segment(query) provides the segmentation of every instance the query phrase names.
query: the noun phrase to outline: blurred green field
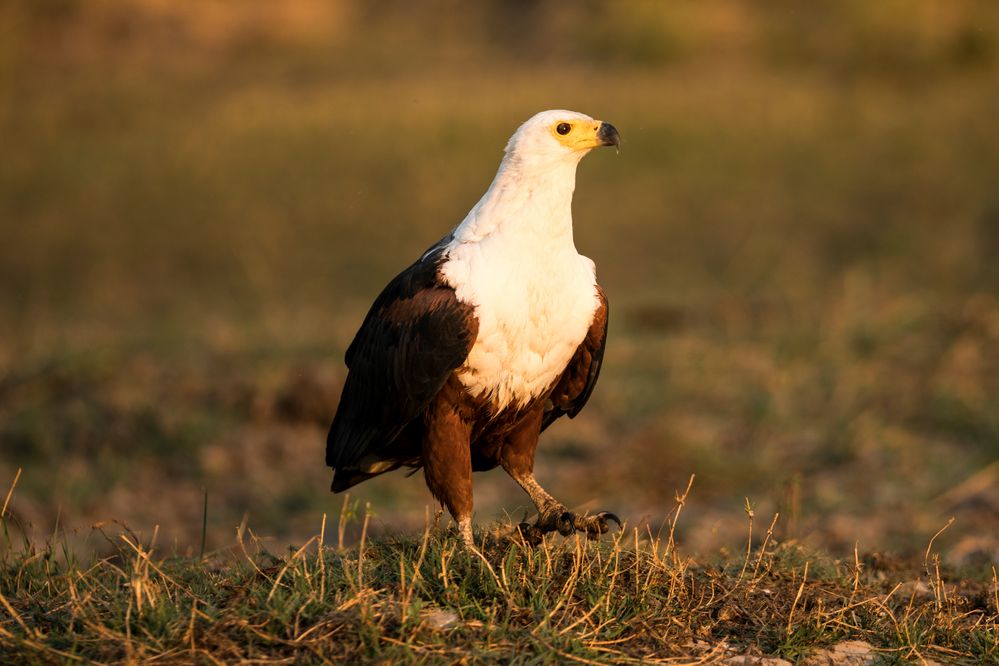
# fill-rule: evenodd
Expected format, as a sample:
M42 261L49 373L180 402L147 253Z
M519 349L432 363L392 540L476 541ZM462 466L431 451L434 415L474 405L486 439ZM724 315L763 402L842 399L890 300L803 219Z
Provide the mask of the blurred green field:
M819 3L489 2L478 5L296 1L280 3L12 0L0 8L0 484L24 468L10 510L35 538L114 519L144 531L156 525L182 548L198 544L206 491L210 542L230 543L240 521L282 542L314 534L324 512L338 513L341 499L330 495L321 449L344 373L341 357L369 303L387 280L460 220L489 183L510 132L538 109L572 108L615 123L625 139L621 153L595 152L580 165L575 205L576 245L595 262L611 303L611 332L602 379L585 413L545 434L538 477L569 505L618 509L633 524L662 522L676 490L697 474L681 537L696 551L734 545L744 540L746 496L759 517L781 511L780 534L840 553L860 548L919 551L952 514L958 519L941 539L972 560L999 561L999 542L984 539L999 512L999 414L999 4L948 0ZM420 478L395 474L361 486L352 498L373 504L378 530L420 529L430 497ZM475 479L479 523L525 511L530 502L500 471Z

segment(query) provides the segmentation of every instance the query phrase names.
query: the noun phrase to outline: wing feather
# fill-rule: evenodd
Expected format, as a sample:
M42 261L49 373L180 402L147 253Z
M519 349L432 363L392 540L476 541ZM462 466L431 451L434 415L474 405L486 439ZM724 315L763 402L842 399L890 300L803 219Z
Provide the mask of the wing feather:
M327 438L326 464L338 470L349 468L366 455L378 452L391 445L408 423L420 416L443 386L449 375L464 363L476 336L478 324L473 307L458 300L454 291L439 278L438 267L445 256L440 243L390 282L375 301L346 353L346 360L349 370L338 408Z

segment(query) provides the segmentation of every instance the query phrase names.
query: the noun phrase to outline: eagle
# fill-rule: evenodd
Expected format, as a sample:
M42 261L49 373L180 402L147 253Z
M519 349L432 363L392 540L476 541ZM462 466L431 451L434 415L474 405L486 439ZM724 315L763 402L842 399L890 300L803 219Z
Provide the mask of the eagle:
M600 373L607 333L608 302L596 279L594 262L578 253L574 244L571 210L577 164L593 147L620 146L620 135L613 125L570 110L547 110L530 117L510 138L496 175L483 196L456 227L386 285L375 300L345 354L348 372L327 439L325 461L333 469L332 492L341 492L367 479L403 467L422 469L430 492L450 513L465 544L472 546L473 472L501 467L526 491L537 508L537 522L518 526L526 541L538 544L546 533L557 531L566 537L578 531L594 539L621 520L609 511L584 516L571 512L542 487L534 477L534 459L541 432L562 416L576 417L589 398Z

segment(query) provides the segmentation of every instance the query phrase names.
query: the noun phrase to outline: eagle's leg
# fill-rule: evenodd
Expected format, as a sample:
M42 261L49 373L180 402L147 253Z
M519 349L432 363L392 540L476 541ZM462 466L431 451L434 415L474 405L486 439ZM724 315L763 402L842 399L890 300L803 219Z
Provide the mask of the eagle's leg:
M535 524L522 523L517 527L527 542L533 545L539 544L545 533L557 531L564 536L568 536L579 530L592 540L610 530L609 520L621 527L621 521L615 514L603 511L593 515L578 515L569 511L542 488L537 482L532 473L524 475L511 475L530 496L538 509L539 517Z
M534 459L540 432L542 411L539 409L529 415L508 434L500 455L500 463L507 472L528 494L537 508L539 517L535 524L521 523L518 527L525 540L533 545L540 542L544 534L556 531L566 537L580 530L593 538L609 531L608 519L620 524L620 520L612 513L602 512L592 516L579 516L567 510L565 506L549 494L536 480L533 471Z
M473 501L470 441L471 430L448 404L440 404L428 411L426 435L423 440L422 453L424 473L427 485L434 497L446 507L458 526L459 532L466 546L474 547L472 528Z

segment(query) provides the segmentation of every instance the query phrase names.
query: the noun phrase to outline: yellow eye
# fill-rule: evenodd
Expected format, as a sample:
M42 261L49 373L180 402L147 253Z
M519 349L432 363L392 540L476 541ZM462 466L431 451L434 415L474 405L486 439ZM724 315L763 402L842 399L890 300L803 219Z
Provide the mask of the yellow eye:
M567 135L572 129L570 124L564 122L558 124L556 128L556 132L560 135Z

